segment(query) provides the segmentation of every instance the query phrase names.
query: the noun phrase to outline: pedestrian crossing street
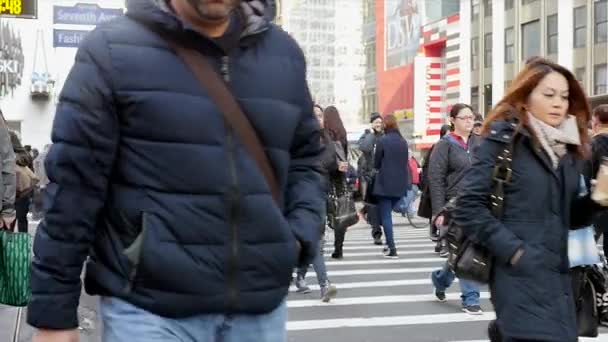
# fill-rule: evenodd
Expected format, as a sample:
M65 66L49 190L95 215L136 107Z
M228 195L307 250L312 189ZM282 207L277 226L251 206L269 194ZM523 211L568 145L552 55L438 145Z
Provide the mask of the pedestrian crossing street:
M460 291L457 281L447 292L447 304L435 301L430 275L431 271L440 268L446 261L434 253L434 243L428 239L428 228L416 229L408 225L406 220L395 215L395 236L399 259L385 259L382 254L382 246L376 246L372 242L369 226L362 224L350 228L346 235L343 260L335 260L330 257L333 250L333 232L329 230L325 250L326 263L330 280L338 289L338 295L329 303L322 303L319 298L319 288L314 270L310 268L306 280L313 293L295 294L295 286L291 287L287 303L289 318L287 325L289 342L325 341L372 342L396 341L419 342L487 342L486 331L488 322L495 318L489 299L488 286L481 287L481 304L484 314L479 316L472 316L461 312ZM599 338L591 339L581 339L581 341L608 341L608 330L604 330Z

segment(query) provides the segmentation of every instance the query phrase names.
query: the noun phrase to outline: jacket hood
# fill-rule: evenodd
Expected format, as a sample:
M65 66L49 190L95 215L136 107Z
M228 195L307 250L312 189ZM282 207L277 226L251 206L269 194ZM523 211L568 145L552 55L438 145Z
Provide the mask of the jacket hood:
M167 0L127 0L127 15L137 20L150 25L155 25L160 29L172 32L185 30L186 25L173 12L170 7ZM276 16L276 4L275 0L242 0L239 9L240 14L245 18L245 26L242 37L246 37L252 35L265 31Z

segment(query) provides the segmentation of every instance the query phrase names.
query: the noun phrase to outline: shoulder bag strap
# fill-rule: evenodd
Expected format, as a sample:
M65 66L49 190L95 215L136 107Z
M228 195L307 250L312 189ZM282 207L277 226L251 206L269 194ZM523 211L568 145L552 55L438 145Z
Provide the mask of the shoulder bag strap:
M189 68L197 79L201 87L206 90L213 101L223 114L226 121L234 131L249 154L255 161L263 174L269 187L274 200L278 203L280 198L280 188L275 173L265 152L262 144L255 130L247 117L243 112L233 95L224 82L202 54L192 49L180 45L169 39L164 39Z
M497 158L492 177L493 181L493 192L491 195L491 208L493 215L497 218L501 218L504 212L504 208L505 186L511 183L512 175L512 170L511 166L515 140L515 132L510 138L509 143L505 145L504 149L502 150Z

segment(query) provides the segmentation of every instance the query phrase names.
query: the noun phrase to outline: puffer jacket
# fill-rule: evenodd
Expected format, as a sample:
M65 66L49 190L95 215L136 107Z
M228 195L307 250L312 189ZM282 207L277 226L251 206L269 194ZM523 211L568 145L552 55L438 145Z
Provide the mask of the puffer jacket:
M465 173L471 165L472 153L479 143L479 139L476 135L471 134L468 140L466 149L461 146L454 136L448 134L434 145L430 159L428 177L431 200L431 205L433 216L438 214L443 208L447 202L458 194Z
M204 314L258 314L270 312L285 300L294 266L311 263L318 245L322 209L325 205L321 182L320 157L322 151L319 125L313 113L313 104L307 88L304 55L294 40L284 31L268 21L266 14L245 0L238 14L244 28L237 48L227 51L194 31L152 0L129 0L127 16L98 26L82 43L60 97L52 134L53 143L45 162L48 177L46 213L35 237L32 273L32 297L28 312L28 323L39 328L63 329L78 327L77 308L81 288L80 277L83 262L87 259L85 286L88 293L118 297L157 315L175 318ZM200 51L218 71L229 77L231 89L262 141L283 193L276 206L262 173L188 68L159 36L146 26L162 30ZM296 240L303 246L298 260Z
M473 164L464 178L453 215L455 222L464 229L466 234L488 248L495 258L490 286L498 324L503 336L511 339L560 342L577 342L577 328L571 278L569 273L568 240L569 229L588 225L594 210L600 209L590 201L588 194L581 197L580 180L583 162L570 151L562 159L555 170L548 155L540 148L530 130L523 126L516 134L514 124L506 121L497 121L492 123L489 136L485 138L475 152ZM510 143L511 136L515 136L513 153L511 182L505 186L503 213L501 219L494 218L490 209L490 196L493 191L493 171L500 153ZM515 252L521 248L524 252L514 266L510 262Z

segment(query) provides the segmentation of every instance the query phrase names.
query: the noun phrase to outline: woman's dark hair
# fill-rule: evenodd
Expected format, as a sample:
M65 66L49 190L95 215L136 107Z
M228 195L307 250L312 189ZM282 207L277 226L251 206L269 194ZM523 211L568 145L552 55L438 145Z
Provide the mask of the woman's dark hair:
M442 125L441 129L440 130L440 138L443 138L447 133L451 131L451 126L446 124L447 125Z
M581 145L576 148L576 154L581 158L587 158L588 152L585 147L589 141L589 137L587 127L591 116L589 104L584 90L574 76L567 68L540 57L536 57L528 60L524 69L520 72L507 91L503 99L499 102L486 119L483 131L483 135L488 135L491 129L490 126L494 121L508 119L515 117L519 122L519 126L529 126L529 122L526 108L526 104L531 93L546 76L551 73L556 72L565 77L568 83L569 89L568 102L569 100L569 113L575 116L581 140Z
M343 124L342 120L338 111L335 106L328 106L324 111L323 119L324 123L324 126L328 133L332 141L340 141L345 148L347 145L347 134Z
M456 118L460 111L466 108L470 109L473 113L473 110L471 106L463 103L458 103L454 105L453 106L450 111L450 114L449 114L451 118Z
M608 123L608 104L604 104L606 105L601 105L595 108L593 112L593 116L597 118L599 122L603 125L607 125Z

